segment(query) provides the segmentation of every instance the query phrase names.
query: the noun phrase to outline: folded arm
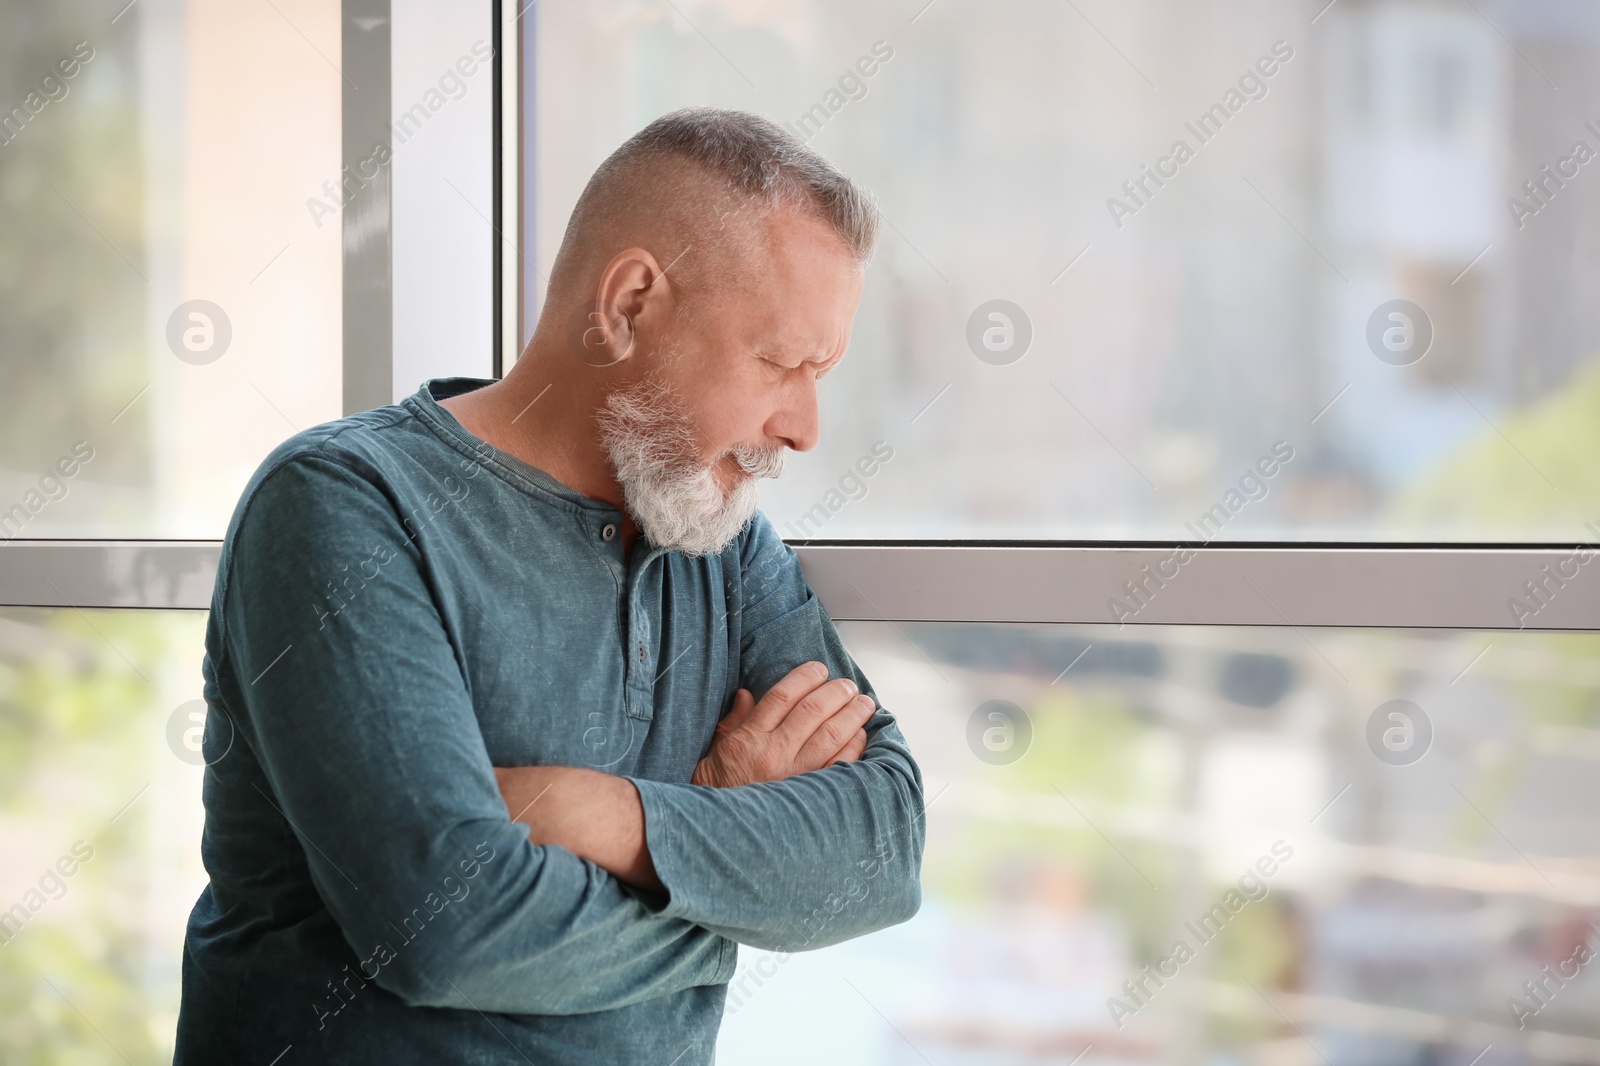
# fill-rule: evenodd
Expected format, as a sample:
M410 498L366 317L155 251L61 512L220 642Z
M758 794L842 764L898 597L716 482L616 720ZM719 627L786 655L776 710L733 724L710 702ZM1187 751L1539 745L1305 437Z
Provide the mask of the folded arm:
M535 844L507 815L457 659L414 549L383 491L337 461L302 456L266 475L234 533L230 574L223 593L224 646L239 682L224 694L241 735L259 762L260 815L298 839L315 889L359 959L378 958L376 982L412 1005L555 1014L604 1010L727 978L732 972L734 945L686 919L665 914L605 870L561 847ZM382 563L336 616L310 606L328 603L324 586L344 576L353 559ZM224 759L208 772L221 775L254 772L254 764Z
M617 807L576 818L555 810L528 819L536 839L554 839L627 879L648 864L649 880L633 881L664 892L662 915L683 918L751 946L792 951L824 946L906 920L917 910L924 831L921 775L891 715L879 708L870 684L847 653L831 621L805 581L794 555L759 514L741 550L740 660L743 683L767 695L754 707L743 690L690 784L629 778L638 798L620 791ZM567 771L546 767L529 771L505 802L512 808ZM796 722L790 741L774 745L758 735ZM805 681L798 667L812 657L826 670ZM796 685L812 689L830 674L834 679L796 705ZM602 851L620 838L628 842L620 852Z
M921 860L924 837L921 775L893 718L879 708L865 725L867 740L861 757L790 777L727 788L634 779L643 803L648 845L655 870L669 898L662 914L686 918L728 937L762 949L797 951L829 945L908 920L919 909ZM810 629L830 668L872 696L870 685L845 653L819 603L813 600L803 616L791 616L798 629Z
M868 741L864 726L876 704L847 679L828 680L826 664L814 661L793 670L758 703L747 689L740 689L728 714L719 722L711 748L700 761L691 780L696 784L727 788L774 780L860 758ZM598 865L626 883L657 893L664 891L649 854L642 798L631 780L587 768L558 766L495 768L497 783L511 820L527 825L533 844L558 845Z

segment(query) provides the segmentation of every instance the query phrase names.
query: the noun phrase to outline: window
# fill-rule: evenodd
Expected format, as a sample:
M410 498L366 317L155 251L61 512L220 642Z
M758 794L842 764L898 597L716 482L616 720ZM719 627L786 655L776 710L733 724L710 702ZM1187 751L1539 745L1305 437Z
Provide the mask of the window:
M1030 626L854 622L840 630L919 755L929 802L923 909L909 924L810 954L744 952L730 992L719 1063L1073 1062L1255 1061L1273 1055L1328 1062L1470 1061L1487 1047L1548 1062L1600 1049L1600 985L1583 977L1600 884L1593 858L1600 843L1594 797L1600 730L1600 644L1594 636L1208 627Z
M1319 3L1294 11L1242 4L825 4L682 0L670 4L280 0L267 4L69 2L0 12L0 701L0 978L4 1039L31 1059L167 1061L175 1027L183 923L204 881L193 709L220 536L246 478L293 431L409 394L428 376L493 374L531 332L567 213L599 160L650 119L684 104L741 106L781 121L878 194L887 222L848 356L823 390L824 437L762 499L924 766L929 804L924 911L906 925L816 954L742 953L719 1049L720 1061L878 1063L996 1061L1596 1061L1600 1008L1578 945L1600 948L1592 764L1600 754L1595 411L1600 395L1593 161L1600 14L1568 4ZM351 179L382 142L393 163Z
M340 39L337 5L319 0L289 0L275 5L75 3L7 6L0 14L0 206L0 351L6 383L0 402L0 539L63 537L221 537L240 490L259 461L285 436L340 415L341 272Z
M523 18L531 88L525 124L529 259L547 272L581 185L608 151L659 113L693 103L749 108L786 125L876 193L888 221L846 359L823 391L823 443L763 492L767 511L790 538L1191 540L1190 523L1278 445L1294 457L1212 537L1222 541L1561 542L1590 538L1597 484L1582 463L1600 371L1591 232L1600 184L1584 175L1555 182L1520 214L1510 202L1582 140L1600 149L1577 98L1596 103L1587 70L1600 53L1593 17L1513 14L1557 5L1334 4L1325 9L1077 4L783 6L708 0L650 7L611 2L531 7ZM876 448L893 455L870 480L852 472ZM525 336L543 283L530 274Z
M1595 752L1597 590L1583 573L1600 533L1588 455L1600 368L1600 319L1587 310L1598 185L1583 182L1575 140L1600 148L1566 98L1600 105L1587 71L1600 51L1600 19L1557 5L1319 4L1300 10L1111 4L770 6L708 0L651 8L609 3L529 8L523 18L523 339L572 206L593 168L623 139L665 111L699 103L754 110L784 124L877 194L887 222L846 360L823 389L823 442L763 490L763 502L923 762L929 800L924 910L909 924L814 954L742 953L719 1046L719 1062L1478 1061L1485 1048L1546 1062L1596 1054L1593 995L1573 978L1596 943L1590 857L1600 837L1583 796ZM1563 180L1526 189L1564 159Z
M400 3L375 21L330 0L70 2L0 7L0 514L0 941L0 1044L18 1061L170 1063L179 1003L184 924L207 879L200 860L203 634L220 539L246 480L272 448L295 431L411 393L426 376L491 373L492 239L492 194L491 63L462 74L456 60L494 51L488 9L440 11ZM345 245L348 213L368 212L376 239ZM392 165L361 168L380 141L394 150ZM383 286L363 282L375 249ZM452 306L458 318L417 313L425 306Z
M358 33L348 40L333 0L299 0L243 5L209 2L102 4L75 0L31 10L14 4L0 15L0 257L0 351L7 386L0 403L0 540L64 537L219 538L246 480L271 448L300 429L405 397L431 376L492 373L492 33L487 5L394 4L393 19L346 10ZM431 300L457 308L452 317L423 313ZM345 222L358 215L347 262Z

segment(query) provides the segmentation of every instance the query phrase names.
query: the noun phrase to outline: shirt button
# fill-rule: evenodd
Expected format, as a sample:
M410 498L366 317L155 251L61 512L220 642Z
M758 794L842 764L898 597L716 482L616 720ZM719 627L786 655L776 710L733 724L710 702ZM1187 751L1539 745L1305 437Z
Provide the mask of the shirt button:
M641 644L638 649L638 657L641 662L645 661L646 657L646 650L645 646Z
M601 530L602 539L609 542L615 538L617 534L617 528L615 524L607 523Z

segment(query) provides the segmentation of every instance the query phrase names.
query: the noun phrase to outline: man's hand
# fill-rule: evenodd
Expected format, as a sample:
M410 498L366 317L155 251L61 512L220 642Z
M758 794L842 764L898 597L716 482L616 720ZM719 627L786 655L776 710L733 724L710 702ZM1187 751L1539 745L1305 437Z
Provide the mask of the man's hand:
M863 727L876 709L872 698L860 693L848 677L827 681L827 667L813 661L791 671L758 702L748 690L739 689L732 711L718 724L709 752L699 761L691 779L694 784L727 787L781 779L843 761L859 760L868 740Z
M863 726L876 709L872 698L859 694L853 682L845 678L828 681L826 666L814 661L792 670L758 702L748 690L738 690L732 711L718 724L710 750L695 768L691 783L723 787L778 780L838 762L859 760L868 740ZM533 844L561 846L611 872L618 879L648 890L662 890L645 840L643 810L636 787L624 778L585 768L551 766L494 769L510 819L528 825Z

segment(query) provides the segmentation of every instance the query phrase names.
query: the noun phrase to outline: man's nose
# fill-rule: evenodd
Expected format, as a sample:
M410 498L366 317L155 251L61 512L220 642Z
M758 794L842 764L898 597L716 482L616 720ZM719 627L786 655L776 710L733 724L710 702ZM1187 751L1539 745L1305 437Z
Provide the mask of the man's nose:
M807 452L815 447L819 439L819 411L814 383L799 383L786 400L769 429L772 435L784 441L787 446L797 452Z

